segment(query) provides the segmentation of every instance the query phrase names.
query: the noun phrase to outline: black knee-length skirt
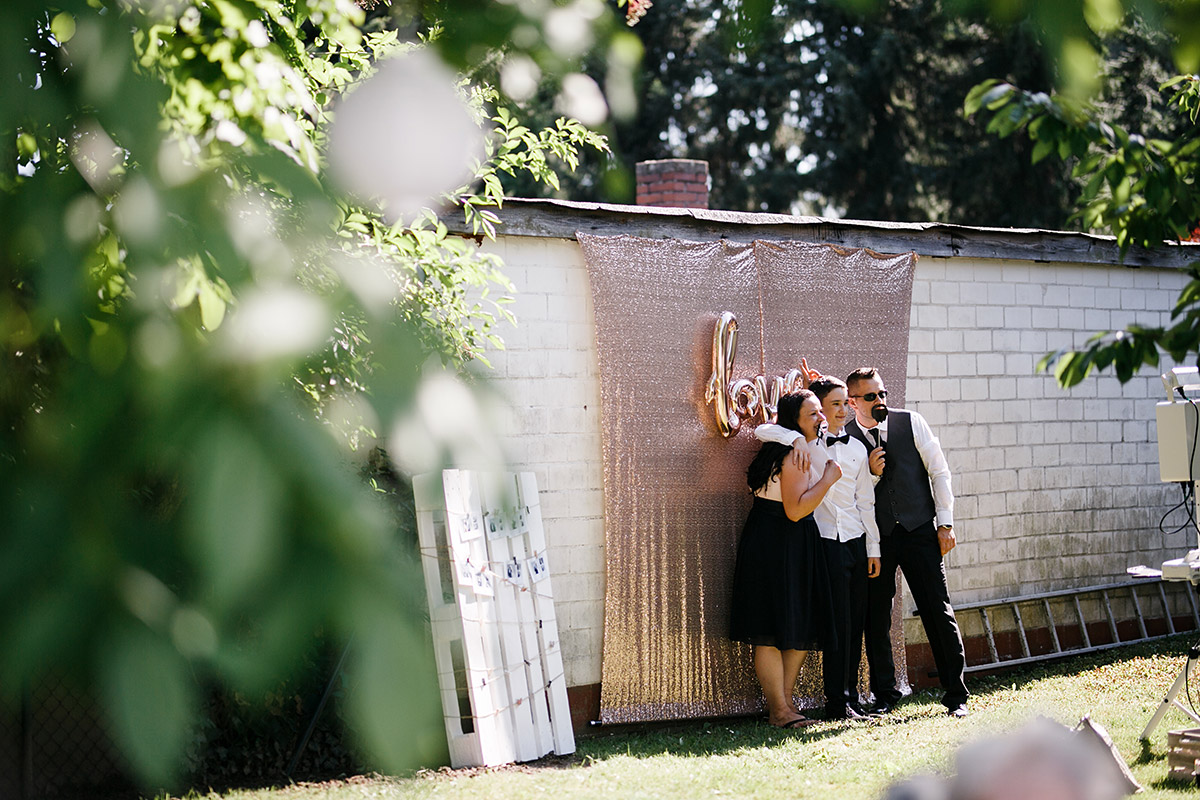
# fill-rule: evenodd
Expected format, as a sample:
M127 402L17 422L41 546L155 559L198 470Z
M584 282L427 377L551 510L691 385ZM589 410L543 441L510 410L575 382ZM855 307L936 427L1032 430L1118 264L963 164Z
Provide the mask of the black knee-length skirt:
M830 580L817 526L811 515L798 521L788 520L781 502L755 497L739 543L733 582L730 638L736 641L782 649L819 650L836 647L836 635L831 612Z

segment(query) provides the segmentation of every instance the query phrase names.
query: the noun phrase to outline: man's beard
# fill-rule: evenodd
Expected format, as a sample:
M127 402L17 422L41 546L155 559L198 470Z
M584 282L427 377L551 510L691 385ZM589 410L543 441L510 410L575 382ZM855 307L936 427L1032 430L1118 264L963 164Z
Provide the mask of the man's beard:
M877 422L881 422L885 421L888 415L888 407L884 405L873 406L870 413L872 418Z

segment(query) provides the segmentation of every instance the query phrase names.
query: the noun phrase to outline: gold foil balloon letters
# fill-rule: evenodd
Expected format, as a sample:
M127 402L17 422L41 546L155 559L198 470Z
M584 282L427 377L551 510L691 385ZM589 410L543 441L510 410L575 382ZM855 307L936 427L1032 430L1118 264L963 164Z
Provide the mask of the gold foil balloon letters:
M713 407L718 430L724 438L735 436L742 422L758 415L762 422L774 422L779 399L782 395L803 387L803 375L799 369L789 370L786 375L769 379L763 375L746 378L731 379L736 358L738 325L734 313L727 311L721 313L714 327L712 350L712 373L707 384L705 396L706 402Z

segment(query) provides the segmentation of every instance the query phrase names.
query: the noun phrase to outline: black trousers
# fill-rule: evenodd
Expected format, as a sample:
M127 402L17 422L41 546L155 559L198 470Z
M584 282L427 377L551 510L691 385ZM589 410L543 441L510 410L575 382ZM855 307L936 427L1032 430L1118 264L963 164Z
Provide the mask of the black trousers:
M940 681L945 691L942 701L947 708L955 708L965 702L969 694L964 681L965 656L962 638L949 598L943 561L933 520L910 532L901 526L881 536L881 575L868 582L866 646L870 675L870 687L878 702L895 703L901 696L897 690L890 632L893 602L896 591L896 568L901 570L911 591L931 649Z
M847 705L859 706L857 686L866 618L868 579L865 535L845 542L822 537L821 541L829 573L832 595L832 613L837 635L837 648L823 650L823 677L827 711L835 715L843 715Z

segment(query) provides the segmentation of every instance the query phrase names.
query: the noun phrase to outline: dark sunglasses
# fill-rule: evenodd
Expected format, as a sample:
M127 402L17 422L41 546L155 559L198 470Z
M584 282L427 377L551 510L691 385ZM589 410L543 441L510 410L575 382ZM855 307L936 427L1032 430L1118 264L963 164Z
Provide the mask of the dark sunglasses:
M868 402L874 402L877 398L883 400L888 396L888 390L882 390L878 392L871 392L860 395L853 395L852 397L863 399Z

